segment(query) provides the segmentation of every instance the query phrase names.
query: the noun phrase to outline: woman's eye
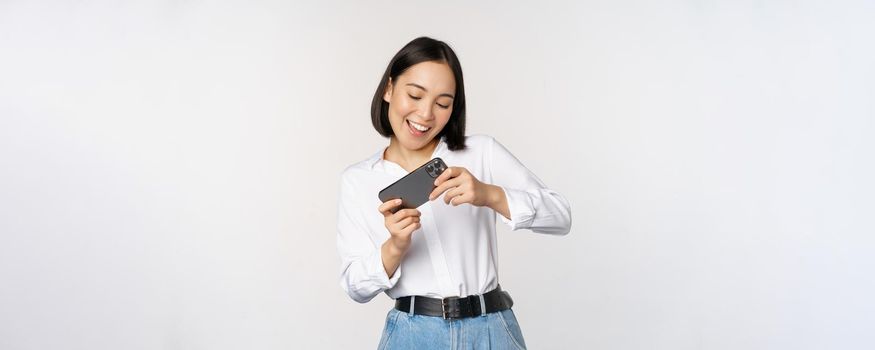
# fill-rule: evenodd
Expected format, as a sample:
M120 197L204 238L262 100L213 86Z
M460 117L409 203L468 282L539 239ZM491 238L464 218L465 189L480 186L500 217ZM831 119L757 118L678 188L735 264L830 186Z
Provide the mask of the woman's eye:
M420 100L421 98L422 97L412 96L414 95L409 95L409 97L415 100Z
M447 106L439 104L437 105L443 109L448 109L449 107L449 105L445 105Z

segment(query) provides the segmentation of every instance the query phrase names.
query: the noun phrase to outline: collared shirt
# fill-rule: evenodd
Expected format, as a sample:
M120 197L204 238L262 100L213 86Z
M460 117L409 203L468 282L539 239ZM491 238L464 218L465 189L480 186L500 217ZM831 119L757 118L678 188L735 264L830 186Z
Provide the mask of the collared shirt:
M440 298L480 294L490 291L498 285L498 261L496 231L496 216L512 230L525 229L544 234L565 235L570 231L571 221L570 205L564 197L547 187L499 142L487 135L466 135L466 150L449 151L444 138L440 139L430 159L440 157L450 167L464 167L481 182L499 186L505 193L511 218L507 218L488 207L479 207L466 203L456 206L444 203L445 192L439 197L418 207L421 227L412 233L410 246L390 279L382 263L381 246L391 236L384 224L384 216L377 210L382 202L378 198L378 192L407 174L406 170L396 163L383 159L383 148L367 159L349 166L341 173L337 220L337 247L341 260L340 285L352 299L360 303L368 302L383 291L392 299L412 295Z

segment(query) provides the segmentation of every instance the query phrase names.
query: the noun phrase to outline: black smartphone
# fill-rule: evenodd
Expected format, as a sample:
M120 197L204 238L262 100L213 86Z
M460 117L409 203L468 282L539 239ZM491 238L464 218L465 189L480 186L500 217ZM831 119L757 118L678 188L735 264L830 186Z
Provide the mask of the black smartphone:
M431 160L385 188L378 193L378 198L383 202L393 199L402 199L402 204L392 210L393 213L401 209L416 208L428 201L430 193L435 189L434 181L447 167L440 157Z

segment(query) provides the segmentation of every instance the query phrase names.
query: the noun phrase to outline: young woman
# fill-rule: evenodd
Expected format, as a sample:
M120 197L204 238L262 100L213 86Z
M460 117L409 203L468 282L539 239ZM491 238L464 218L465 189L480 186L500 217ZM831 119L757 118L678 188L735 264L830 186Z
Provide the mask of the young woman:
M395 300L395 307L388 312L379 349L454 349L458 346L477 349L525 349L525 341L511 307L514 301L499 287L497 243L495 230L496 216L513 230L526 229L539 233L566 235L571 228L570 204L559 194L548 188L500 143L486 135L465 135L465 98L461 66L453 50L443 42L421 36L407 44L392 58L377 88L372 104L371 117L375 130L389 139L389 145L367 159L347 167L342 173L339 200L337 245L341 260L341 286L353 300L364 304L383 292ZM376 194L382 189L435 157L441 157L448 167L436 180L428 202L415 209L403 209L393 213L400 201L392 200L381 203Z

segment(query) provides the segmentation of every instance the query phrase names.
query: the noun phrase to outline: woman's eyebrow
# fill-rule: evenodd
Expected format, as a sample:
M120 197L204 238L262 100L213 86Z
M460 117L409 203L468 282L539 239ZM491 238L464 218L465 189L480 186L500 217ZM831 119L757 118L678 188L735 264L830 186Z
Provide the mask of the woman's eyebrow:
M416 87L425 91L429 91L427 89L420 85L413 83L407 83L406 85L412 86ZM444 93L439 95L440 96L446 96L450 98L454 98L455 97L451 94L447 93Z

